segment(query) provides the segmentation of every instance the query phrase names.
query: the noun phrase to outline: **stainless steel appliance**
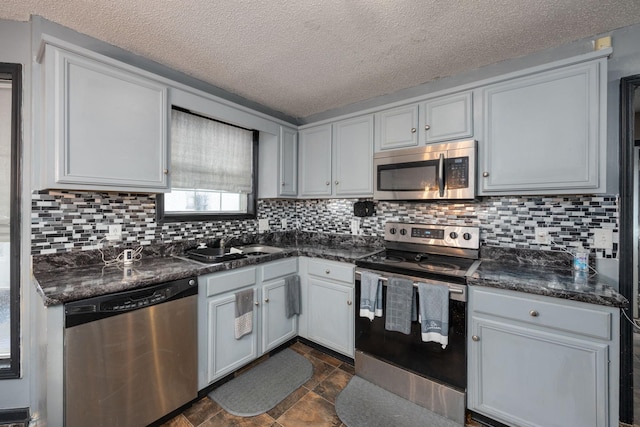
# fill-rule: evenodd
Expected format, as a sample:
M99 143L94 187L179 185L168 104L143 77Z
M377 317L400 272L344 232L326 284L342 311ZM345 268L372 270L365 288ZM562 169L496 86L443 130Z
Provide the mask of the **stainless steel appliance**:
M466 388L466 312L467 290L465 275L471 273L478 266L479 242L479 228L475 227L400 223L387 223L385 227L385 251L356 261L356 279L355 358L356 374L376 384L450 419L464 425ZM383 288L383 308L386 303L386 293L390 278L397 277L407 278L413 281L415 287L420 282L443 284L449 287L449 342L445 349L438 343L422 341L419 322L412 322L410 335L385 330L385 317L375 317L372 321L368 318L359 316L361 284L359 278L364 271L379 273Z
M476 141L472 140L429 145L420 147L379 152L374 155L374 200L439 200L472 199L476 197Z
M141 427L153 422L197 397L197 282L194 277L156 285L150 287L71 302L65 305L64 367L65 411L65 427L107 426L112 427Z

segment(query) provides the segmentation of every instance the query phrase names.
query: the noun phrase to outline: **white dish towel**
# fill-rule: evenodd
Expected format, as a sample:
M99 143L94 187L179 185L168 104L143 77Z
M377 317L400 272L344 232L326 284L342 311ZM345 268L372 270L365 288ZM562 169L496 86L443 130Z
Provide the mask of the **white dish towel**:
M360 306L359 315L373 320L374 317L381 317L383 313L382 306L382 288L380 282L380 275L366 271L361 273L361 283Z
M419 307L419 314L421 326L421 337L423 342L436 342L441 344L444 350L448 344L449 320L449 288L445 285L425 283L418 283Z
M254 297L252 288L247 290L238 292L235 293L235 308L234 331L235 339L239 339L245 335L252 333L253 305L254 307L253 301Z

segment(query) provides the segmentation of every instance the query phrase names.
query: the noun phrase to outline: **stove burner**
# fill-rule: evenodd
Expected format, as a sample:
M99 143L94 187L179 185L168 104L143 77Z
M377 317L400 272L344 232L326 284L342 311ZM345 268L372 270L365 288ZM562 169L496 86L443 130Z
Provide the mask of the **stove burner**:
M398 256L386 256L382 258L385 262L394 263L400 263L406 261L405 258Z

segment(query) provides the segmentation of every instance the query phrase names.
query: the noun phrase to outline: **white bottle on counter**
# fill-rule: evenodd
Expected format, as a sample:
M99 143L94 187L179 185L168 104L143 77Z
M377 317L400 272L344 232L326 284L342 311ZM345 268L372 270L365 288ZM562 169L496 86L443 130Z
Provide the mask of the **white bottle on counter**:
M589 250L585 249L580 244L576 249L573 260L573 266L574 270L579 271L588 271L589 267Z

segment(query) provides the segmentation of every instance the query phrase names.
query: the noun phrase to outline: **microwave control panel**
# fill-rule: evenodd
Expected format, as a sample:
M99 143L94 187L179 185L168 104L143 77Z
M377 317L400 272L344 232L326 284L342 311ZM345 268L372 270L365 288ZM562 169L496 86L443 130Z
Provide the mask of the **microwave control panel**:
M467 188L469 185L469 157L458 157L456 158L450 158L445 160L445 171L446 187L449 189L454 189Z

